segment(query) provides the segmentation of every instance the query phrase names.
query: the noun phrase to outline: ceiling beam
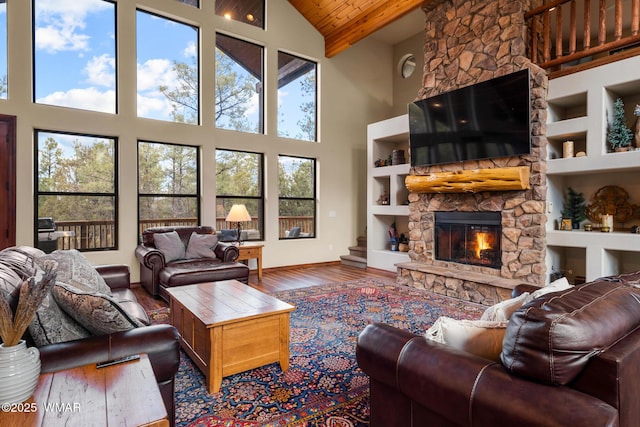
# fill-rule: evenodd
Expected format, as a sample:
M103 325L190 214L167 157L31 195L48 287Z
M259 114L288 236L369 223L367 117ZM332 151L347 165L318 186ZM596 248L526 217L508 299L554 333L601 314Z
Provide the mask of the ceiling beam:
M350 21L345 25L338 27L325 36L325 56L329 58L334 56L350 47L355 43L370 35L388 24L430 1L431 0L397 0L393 2L387 2L365 11L361 15Z

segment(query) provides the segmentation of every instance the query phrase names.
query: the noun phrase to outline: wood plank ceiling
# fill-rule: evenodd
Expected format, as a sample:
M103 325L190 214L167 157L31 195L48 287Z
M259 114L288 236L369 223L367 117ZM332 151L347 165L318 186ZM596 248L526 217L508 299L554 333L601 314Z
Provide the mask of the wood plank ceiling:
M332 57L345 50L352 45L397 19L428 2L424 0L288 0L321 34L325 40L325 53L326 57Z

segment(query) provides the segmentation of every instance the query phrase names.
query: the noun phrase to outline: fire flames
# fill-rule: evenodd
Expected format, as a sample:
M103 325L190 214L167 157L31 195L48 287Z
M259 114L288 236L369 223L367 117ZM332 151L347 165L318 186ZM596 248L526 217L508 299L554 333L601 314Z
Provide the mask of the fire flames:
M476 232L475 235L476 240L475 249L475 255L477 259L482 259L484 257L482 252L488 250L492 249L493 244L492 240L492 234L485 232Z

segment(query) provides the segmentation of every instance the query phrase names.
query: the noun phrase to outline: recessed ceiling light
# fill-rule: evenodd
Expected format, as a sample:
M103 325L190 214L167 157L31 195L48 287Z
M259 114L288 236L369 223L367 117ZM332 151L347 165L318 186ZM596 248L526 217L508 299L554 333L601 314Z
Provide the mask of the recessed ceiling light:
M232 16L230 12L228 12L223 15L224 17L225 18L229 20L233 19L232 18Z

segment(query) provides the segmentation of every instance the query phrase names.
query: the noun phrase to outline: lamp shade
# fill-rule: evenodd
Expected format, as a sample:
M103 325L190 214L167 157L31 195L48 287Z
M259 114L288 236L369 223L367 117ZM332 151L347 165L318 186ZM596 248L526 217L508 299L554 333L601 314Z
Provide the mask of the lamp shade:
M251 221L251 217L246 208L244 204L234 204L226 217L226 221L231 222L242 222Z

